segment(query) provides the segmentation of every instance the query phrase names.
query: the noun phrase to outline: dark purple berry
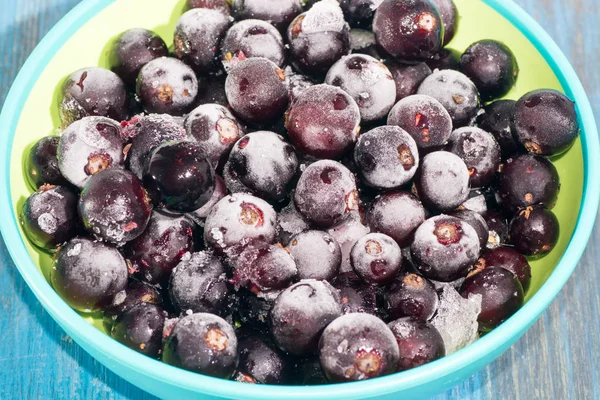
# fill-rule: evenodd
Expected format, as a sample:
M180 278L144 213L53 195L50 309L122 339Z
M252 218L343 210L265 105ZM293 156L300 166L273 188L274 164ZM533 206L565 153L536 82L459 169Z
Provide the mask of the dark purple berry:
M309 156L320 158L326 158L335 159L341 157L356 142L360 128L360 110L355 101L345 92L339 88L323 84L309 87L302 92L291 105L286 115L285 125L291 142L302 152Z
M120 245L132 240L141 235L147 227L151 215L152 205L149 197L141 182L130 172L114 168L103 171L91 177L82 192L79 202L79 212L85 228L98 239Z
M474 295L482 296L481 311L478 317L479 327L480 331L487 332L495 328L511 316L520 309L524 302L524 292L520 282L512 272L499 267L486 267L479 272L475 271L475 273L467 278L460 289L460 294L465 298Z
M161 145L153 151L147 161L143 182L156 206L163 206L172 211L185 213L194 211L206 204L211 199L215 186L215 174L212 166L206 157L202 147L198 144L184 141L170 142Z
M406 97L413 95L417 92L418 88L426 77L432 74L432 70L425 63L411 64L402 64L394 61L388 60L386 64L391 73L396 85L396 101L399 101Z
M296 209L293 202L290 202L287 206L280 211L277 216L277 220L278 242L285 244L289 244L293 236L310 229L308 222L304 218Z
M408 246L411 242L415 231L425 220L425 211L423 206L419 200L410 193L398 191L394 192L387 192L377 197L371 204L366 215L367 223L373 231L383 233L391 237L401 246Z
M528 154L524 154L508 159L503 165L498 184L498 190L501 205L509 212L513 212L535 204L541 204L548 208L552 208L556 203L560 188L559 175L553 163L544 157Z
M257 19L265 21L271 24L283 32L293 19L302 12L302 5L300 0L233 0L233 15L236 20Z
M241 138L233 147L224 171L224 176L229 189L233 192L249 191L263 198L276 201L284 199L288 195L290 183L296 174L298 167L298 160L293 147L280 136L272 132L266 131L257 131L249 134Z
M246 246L254 241L261 241L269 243L274 243L276 236L276 214L271 205L259 198L247 194L235 193L220 200L211 210L206 220L204 230L204 242L219 254L240 252Z
M62 175L60 171L57 156L57 151L59 144L60 136L47 136L37 141L28 152L25 161L26 176L29 183L35 190L44 184L55 185L67 185L68 181Z
M417 229L411 248L412 259L421 273L427 278L447 282L466 276L470 267L477 261L481 250L477 233L471 225L455 217L440 215L427 220Z
M229 26L229 18L221 12L214 9L200 8L196 8L188 11L181 16L177 23L174 36L174 51L177 57L191 67L196 73L205 73L214 71L218 66L217 62L219 45Z
M515 84L518 76L519 70L515 56L507 46L494 40L481 40L471 45L463 54L460 62L461 70L471 79L478 89L483 101L488 101L502 97L508 93Z
M138 28L131 29L121 34L115 41L111 54L112 70L119 75L126 84L131 86L135 86L138 75L143 66L154 59L168 55L168 48L162 38L155 33L145 29Z
M117 317L136 306L144 303L158 305L162 305L163 301L161 294L156 287L145 282L139 281L134 279L130 279L126 289L116 294L113 299L112 303L104 308L104 316L103 321L106 331L110 332Z
M226 280L225 267L220 259L208 252L199 252L192 254L185 255L173 271L168 285L169 297L174 308L179 313L200 312L206 312L214 314L224 314L227 304L229 291Z
M162 344L162 336L166 314L162 307L154 304L142 303L124 312L117 317L110 333L110 336L121 343L139 352L153 358L157 358L161 350Z
M402 371L417 367L438 359L446 355L446 351L442 336L438 330L431 324L422 320L410 317L405 317L392 322L388 326L394 335L398 345L400 354L397 371Z
M268 59L281 68L285 62L285 53L283 39L279 31L270 24L264 21L256 19L247 19L234 24L227 32L221 44L221 58L225 66L235 60L239 61L253 57L262 57Z
M524 256L512 248L508 247L499 247L484 253L478 262L477 267L482 268L496 267L503 268L513 273L519 280L522 286L524 293L527 293L531 282L531 268L525 256Z
M370 56L362 54L352 54L339 59L329 70L325 79L325 83L334 86L338 86L348 93L355 101L359 108L362 121L369 122L379 120L386 116L396 101L396 86L390 70L381 62Z
M460 17L459 17L457 8L453 1L454 0L430 0L436 8L437 8L444 25L444 39L443 43L445 47L453 38L458 28Z
M469 194L467 200L457 207L457 211L465 210L472 211L482 215L488 211L487 200L485 194L485 192L479 189L472 189Z
M215 175L215 189L209 201L205 205L191 213L186 214L199 225L203 225L205 220L213 207L224 197L227 195L227 189L224 180L219 175Z
M500 212L489 210L483 214L483 216L488 226L489 232L489 236L487 244L487 248L492 249L496 248L506 243L508 238L508 222L504 216Z
M469 195L469 171L463 160L455 154L444 151L438 151L426 155L421 162L421 167L415 178L415 183L420 200L427 206L443 211L453 210L465 201Z
M340 269L340 273L344 273L353 271L350 260L350 253L352 248L356 241L370 232L369 228L362 223L360 212L351 212L339 222L327 230L340 245L342 252L342 263Z
M501 149L493 135L479 128L473 127L465 127L457 129L453 132L445 149L457 155L465 162L468 169L471 187L479 187L488 186L494 179L499 168L501 159Z
M337 275L331 282L332 286L338 290L340 294L342 307L344 314L355 313L366 313L376 315L378 310L377 308L378 286L367 283L356 275L354 272L347 272Z
M165 113L173 115L181 115L188 111L193 105L198 93L198 81L194 72L190 67L177 59L166 57L161 57L147 63L141 70L137 80L137 94L146 112L151 113Z
M287 88L285 82L285 72L271 61L265 58L254 57L240 62L231 68L227 77L225 87L227 98L232 109L239 117L248 122L255 123L264 123L274 120L283 114L289 101Z
M307 219L314 224L326 228L332 226L350 212L358 209L358 194L354 176L348 169L338 162L327 160L321 160L306 167L298 182L294 196L294 202L299 212Z
M127 97L125 85L119 76L107 69L94 67L82 69L73 73L65 80L62 90L62 95L59 106L61 121L65 127L86 116L103 116L119 121L124 120L127 116Z
M198 8L202 8L215 10L220 12L225 16L229 17L231 12L229 4L227 0L187 0L187 5L189 9Z
M345 18L352 27L364 28L368 28L371 26L376 9L382 2L382 0L340 0L340 5L344 13Z
M408 183L416 173L419 165L419 153L414 139L405 131L397 126L388 125L375 128L360 136L354 150L354 160L358 168L361 179L368 185L376 188L389 189L398 188Z
M243 287L231 294L232 304L231 302L232 317L236 324L241 324L242 327L251 329L263 333L268 334L269 330L268 325L270 312L276 299L272 298L277 295L277 291L270 293L263 293L260 297Z
M460 219L466 222L472 226L475 230L480 241L480 248L485 249L489 239L489 229L486 221L483 216L476 212L468 210L458 210L460 211L453 212L452 216Z
M475 85L467 76L459 72L451 70L440 70L425 78L416 93L433 97L439 101L451 116L455 128L467 125L475 118L479 110L480 102L479 94Z
M574 102L558 91L547 89L534 91L526 94L516 102L514 116L514 135L523 146L531 153L541 155L557 155L567 150L573 143L580 133L580 128Z
M557 242L559 237L559 222L556 216L550 211L540 206L530 206L516 214L510 223L509 230L509 240L516 250L522 254L528 256L542 256L548 253L553 249Z
M388 125L395 125L405 130L415 141L418 148L426 151L438 149L446 144L452 133L452 119L444 107L439 101L432 97L424 95L412 95L399 100L389 113L387 121Z
M443 48L439 53L435 55L431 59L424 61L432 71L439 70L460 70L460 58L461 54L457 51L449 48Z
M225 89L226 74L222 71L218 73L209 75L199 83L199 92L194 103L198 105L211 104L218 104L226 107L229 104L226 96Z
M51 273L51 283L56 292L73 308L79 311L88 313L98 311L111 304L114 296L126 288L128 269L125 260L116 248L110 245L87 238L74 238L61 248L57 254Z
M404 276L400 279L392 283L385 291L385 307L391 318L395 319L403 317L413 317L425 321L429 321L437 310L439 302L439 297L434 285L426 279L414 273L411 273Z
M350 255L351 264L356 274L368 283L385 284L391 282L401 270L402 266L402 255L401 250L397 243L390 237L381 233L371 233L356 241L352 249Z
M28 197L22 207L19 218L23 230L29 240L37 246L47 250L52 250L75 236L78 232L80 223L77 211L78 195L68 187L45 185Z
M318 1L311 9L295 18L290 25L287 31L287 40L290 46L291 62L299 69L308 74L323 75L328 71L331 66L343 56L349 54L351 50L349 25L344 21L343 12L335 2L329 1Z
M314 230L310 230L298 234L292 237L289 242L288 248L296 264L299 279L331 280L338 274L342 259L342 255L340 246L332 236L325 232Z
M243 375L246 381L253 383L268 384L286 384L289 377L289 370L291 366L288 359L278 351L274 349L257 336L252 336L247 338L241 339L238 346L239 350L239 365L236 373Z
M111 168L124 168L123 140L121 136L121 128L118 122L104 117L86 117L75 122L63 131L57 151L58 165L63 176L71 183L79 188L83 188L92 176L104 170Z
M439 13L435 6L427 0L384 0L378 7L373 20L373 28L378 44L388 53L394 57L405 60L422 60L429 59L442 48L444 35L444 27Z
M397 343L393 334L383 321L373 315L360 313L342 315L326 327L319 342L319 354L322 367L328 379L333 382L340 382L357 381L387 375L396 372L400 355Z
M281 350L296 355L308 355L317 351L319 339L326 326L335 319L342 315L342 308L339 293L329 284L325 281L309 280L303 280L282 292L276 300L270 315L270 324L274 340Z
M493 135L500 146L503 160L509 158L519 152L519 147L513 135L512 118L514 113L516 101L512 100L498 100L488 105L484 108L484 112L479 114L477 118L477 126Z
M230 324L223 319L215 315L206 313L196 313L182 318L178 321L170 334L166 339L163 348L163 361L169 364L206 375L228 379L232 375L238 363L238 342L234 330Z

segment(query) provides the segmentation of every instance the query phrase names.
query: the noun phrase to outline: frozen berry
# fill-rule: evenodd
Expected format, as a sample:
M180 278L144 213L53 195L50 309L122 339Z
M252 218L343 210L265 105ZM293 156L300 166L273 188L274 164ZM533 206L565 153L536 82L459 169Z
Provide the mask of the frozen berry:
M145 29L138 28L128 30L120 35L116 40L112 49L111 56L112 70L119 75L126 84L131 86L135 86L138 75L143 66L154 59L168 55L168 48L162 38L155 33Z
M206 313L196 313L182 318L177 322L170 335L166 338L163 348L163 361L169 364L206 375L224 378L230 378L238 364L238 342L234 330L230 324L223 319L215 315Z
M296 174L298 167L298 160L293 147L280 136L272 132L266 131L257 131L243 137L234 145L225 168L224 175L229 188L234 192L241 191L249 191L264 198L277 201L283 199L288 195L290 183Z
M371 26L376 9L381 4L383 0L340 0L340 4L346 19L352 27L367 28Z
M511 272L499 267L486 267L479 272L477 271L466 279L461 288L460 293L464 298L474 295L479 295L482 297L481 308L481 312L478 317L479 329L485 333L495 328L515 313L524 304L524 293L521 284L515 275Z
M289 377L290 361L281 353L267 344L257 336L252 336L240 340L238 345L239 351L239 365L237 370L238 374L242 374L247 379L254 383L269 384L284 384L288 382Z
M467 125L475 118L479 110L480 104L479 94L475 85L467 76L459 72L451 70L440 70L425 78L416 93L433 97L439 101L451 116L455 128Z
M430 59L425 61L425 62L432 71L439 70L460 70L460 58L461 54L457 51L449 48L444 48Z
M205 73L213 71L217 68L218 47L229 26L229 20L227 16L217 10L204 8L197 8L188 11L181 16L177 23L174 35L174 51L178 58L194 69L198 73Z
M142 234L146 228L150 219L152 209L152 205L146 191L139 180L130 172L113 168L92 176L81 193L79 204L79 211L85 228L99 239L120 245L134 239Z
M473 211L467 210L460 210L453 213L452 212L452 216L460 219L466 222L472 226L475 230L480 241L480 248L483 249L486 247L489 237L489 229L486 220L478 213Z
M340 273L344 273L353 271L350 260L350 253L355 242L370 232L369 227L365 226L361 220L361 216L359 212L354 212L350 213L338 223L331 227L327 231L340 245L342 252L342 263L340 269Z
M94 67L82 69L73 73L65 80L62 90L62 95L59 107L60 115L63 126L67 126L80 119L87 116L102 116L121 121L127 117L127 98L125 85L119 76L107 69Z
M285 124L291 141L298 149L307 155L318 158L326 158L335 159L341 157L356 141L360 127L360 110L355 101L345 92L339 88L322 84L309 87L302 92L291 105L286 115L286 120Z
M415 174L419 165L419 153L414 139L405 131L397 126L388 125L375 128L360 136L354 151L354 160L358 168L361 179L370 186L385 189L399 188L409 182Z
M452 119L444 107L439 101L432 97L424 95L412 95L399 100L389 113L387 121L388 125L395 125L405 130L415 141L419 149L426 150L433 150L438 149L446 144L452 133Z
M494 40L481 40L471 45L463 54L460 62L462 71L471 79L478 89L481 95L482 100L486 102L506 95L515 84L517 79L519 70L515 56L507 46Z
M487 244L487 248L492 249L496 248L506 243L507 243L508 233L508 222L504 216L500 212L489 210L483 214L483 216L488 226L489 232L489 236Z
M274 243L276 236L276 214L272 206L263 200L248 194L235 193L220 200L211 210L205 222L204 237L205 243L219 253L239 252L247 245L257 240L269 243Z
M172 272L168 287L169 297L176 311L180 313L195 312L206 312L214 314L222 314L226 308L229 291L226 280L225 267L220 259L208 252L204 251L185 256Z
M531 282L531 268L525 256L510 247L499 247L484 253L478 262L477 267L481 268L496 267L503 268L513 273L519 280L522 286L524 293L527 293Z
M290 54L292 63L299 69L308 74L323 75L328 71L331 66L343 56L349 54L351 50L349 27L337 2L327 0L317 2L311 9L295 18L290 25L287 31L287 40L290 46Z
M573 143L580 133L580 128L574 102L558 91L548 89L530 92L520 98L515 106L514 119L514 134L519 141L530 153L542 155L557 155L567 150Z
M484 108L484 112L479 114L477 118L477 126L493 135L500 146L503 160L509 158L514 155L519 151L519 147L516 142L513 134L512 117L514 113L516 101L512 100L498 100L488 105Z
M391 282L400 271L402 267L402 255L401 250L397 243L390 237L381 233L370 233L357 241L354 245L351 251L350 256L351 263L354 270L363 280L370 283L385 284Z
M332 286L338 290L340 295L343 312L344 314L355 313L366 313L374 315L378 312L377 303L379 291L376 285L367 283L359 277L353 272L346 272L338 275L330 281Z
M288 252L280 245L274 245L258 242L247 246L233 261L233 283L236 288L244 287L257 295L266 292L274 290L280 290L286 288L297 275L297 268L294 260Z
M292 68L288 66L285 70L286 77L288 89L290 104L300 97L304 90L310 87L315 85L316 83L311 77L295 72Z
M335 319L342 315L342 309L339 294L332 286L325 281L309 280L302 280L282 292L276 300L270 315L270 322L273 336L278 347L284 351L296 355L308 355L317 351L319 339L326 326Z
M214 206L224 197L227 195L227 189L224 180L219 175L215 175L215 189L209 201L205 205L198 209L193 211L192 213L188 213L187 215L198 224L203 226L204 222L212 208Z
M281 68L285 62L285 55L283 39L279 31L270 24L264 21L256 19L248 19L234 24L227 32L221 44L221 58L226 68L229 63L235 60L239 61L247 58L256 57L262 57L268 59Z
M130 278L126 289L116 294L113 299L112 303L103 309L104 313L103 324L107 332L110 332L117 317L136 306L145 303L159 305L163 304L161 293L156 287L147 283Z
M57 292L72 308L82 312L94 312L110 305L115 295L126 288L128 271L126 261L115 247L87 238L74 238L61 248L56 257L51 273L52 286Z
M425 220L425 211L423 206L419 200L413 195L406 192L396 191L385 193L377 197L371 204L366 215L367 222L369 226L373 231L383 233L391 237L401 246L408 246L411 242L415 231Z
M467 200L457 207L457 211L465 210L472 211L482 215L488 211L487 201L486 196L486 192L481 189L472 189L469 194Z
M322 367L328 379L334 382L340 382L357 381L386 375L396 372L400 355L397 343L393 334L383 321L376 317L369 314L359 313L342 315L326 327L319 342L319 354Z
M187 139L186 130L178 124L175 118L166 114L151 114L144 116L138 116L127 122L123 130L123 136L131 139L131 143L127 155L127 166L139 179L143 179L144 168L147 160L151 153L160 145L167 142Z
M71 183L79 188L83 188L92 176L108 168L124 168L123 141L121 135L121 128L118 122L104 117L86 117L73 123L62 133L57 151L58 165L63 176Z
M26 156L25 161L25 168L28 181L31 186L36 189L45 184L54 185L65 185L69 183L62 175L60 171L57 156L57 151L59 144L60 136L47 136L39 140L31 147Z
M392 322L388 325L396 339L399 349L400 354L397 371L402 371L417 367L438 359L446 355L446 351L443 339L439 331L431 324L416 318L406 317Z
M420 200L426 205L442 211L453 210L465 201L469 195L469 171L463 160L455 154L444 151L439 151L428 154L424 157L421 163L421 167L415 178L415 182Z
M265 333L269 332L268 324L269 322L269 316L275 300L274 297L280 292L276 291L268 293L262 293L260 297L245 288L241 288L232 293L231 298L231 305L232 317L235 322L243 327L259 332Z
M273 120L282 115L286 108L289 100L284 71L271 61L265 58L254 57L240 62L231 68L227 77L225 87L227 98L232 109L239 117L248 122L255 123L265 123Z
M233 0L233 15L236 20L257 19L265 21L271 24L281 31L285 30L290 23L296 16L302 12L302 5L300 0Z
M399 101L404 98L416 93L420 85L427 76L431 75L432 71L425 63L411 64L403 64L393 61L387 60L386 64L392 75L396 86L396 101Z
M556 216L550 211L540 206L530 206L515 215L510 223L509 230L509 240L516 250L527 256L541 256L547 254L553 249L557 242L559 237L559 222Z
M304 218L296 209L293 202L290 202L287 206L280 211L277 216L277 221L278 241L283 244L289 244L293 236L310 229L308 222Z
M358 194L354 176L348 169L338 162L327 160L322 160L309 165L303 172L298 182L294 196L294 202L299 212L313 224L323 227L330 227L340 220L351 211L358 209Z
M69 240L77 234L80 224L79 218L77 214L77 208L78 196L69 187L45 185L28 197L22 207L19 218L23 230L29 240L37 246L47 250L51 250Z
M473 127L465 127L457 129L453 132L446 147L447 150L459 156L465 163L468 169L470 177L470 183L472 187L477 187L488 186L494 179L500 165L501 149L493 135L479 128Z
M175 58L163 57L151 61L144 66L141 70L137 80L137 95L147 113L165 113L173 115L181 115L187 112L193 105L198 93L198 80L193 70L187 65Z
M155 149L147 160L143 182L156 206L163 206L170 210L177 212L191 212L203 206L211 199L215 186L215 175L213 167L207 159L202 147L198 144L184 141L165 143Z
M384 57L380 54L375 37L372 31L368 30L356 29L351 29L350 32L351 52L355 53L368 55L376 59L383 59Z
M369 122L379 120L386 116L396 101L396 86L390 70L381 62L370 56L362 54L352 54L339 59L329 70L325 79L326 84L340 87L354 99L359 107L362 121Z
M470 224L455 217L440 215L429 219L420 226L415 233L415 237L411 247L412 258L420 272L427 278L447 282L466 276L470 267L476 262L479 257L480 249L479 238L476 231Z
M160 352L162 345L162 337L166 313L162 307L154 304L142 303L124 312L117 317L110 333L112 338L129 347L141 353L156 359Z
M227 0L187 0L187 4L189 9L198 8L204 8L209 9L216 10L220 12L225 16L229 17L231 12L229 4Z
M444 35L444 27L439 13L435 6L428 0L384 0L378 7L373 20L373 28L378 44L388 53L397 58L407 60L420 60L429 59L442 48Z
M437 310L439 302L439 298L434 285L426 279L414 273L410 273L395 281L389 286L385 292L385 307L391 318L395 319L403 317L414 317L426 321L430 320Z
M292 256L296 263L299 279L331 280L338 274L341 263L342 255L340 246L332 236L325 232L314 230L309 230L291 237L288 248Z
M503 165L498 184L501 205L509 212L514 212L520 209L536 204L541 204L548 208L552 208L556 202L559 192L560 186L558 173L553 163L544 157L528 154L523 154L507 160Z
M146 229L140 236L128 243L125 248L125 254L132 263L132 269L149 283L167 283L172 270L179 262L184 254L188 252L193 252L195 246L194 223L183 217L175 217L154 211Z
M446 45L452 40L455 35L457 31L460 18L458 14L458 11L456 6L452 0L430 0L436 8L437 8L444 25L444 39L443 44Z

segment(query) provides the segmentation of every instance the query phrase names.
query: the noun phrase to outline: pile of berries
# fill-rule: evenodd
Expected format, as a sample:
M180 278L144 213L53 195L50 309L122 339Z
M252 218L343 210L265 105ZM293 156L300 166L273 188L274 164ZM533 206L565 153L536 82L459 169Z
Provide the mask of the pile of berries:
M552 210L560 189L558 172L548 157L566 152L580 133L574 103L556 90L537 90L515 100L500 100L518 80L518 64L509 47L492 40L477 41L461 55L445 47L457 30L458 14L452 0L325 0L303 3L293 0L188 0L189 9L177 22L172 54L167 44L151 30L133 29L120 35L111 53L112 70L95 67L75 71L64 81L59 107L63 124L61 135L41 138L25 158L27 178L35 191L19 211L23 230L32 243L54 255L50 284L71 307L82 313L103 312L106 331L118 341L150 357L202 374L260 384L308 384L362 380L417 367L460 349L505 321L522 306L532 277L527 257L542 257L558 243L559 224Z

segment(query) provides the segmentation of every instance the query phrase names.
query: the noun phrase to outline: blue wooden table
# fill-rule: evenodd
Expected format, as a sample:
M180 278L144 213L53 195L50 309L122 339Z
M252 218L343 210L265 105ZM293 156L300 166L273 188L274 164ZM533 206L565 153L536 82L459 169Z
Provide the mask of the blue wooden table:
M600 273L598 251L600 244L600 224L597 224L589 245L576 272L542 318L502 357L479 373L435 399L600 399L600 326L598 319L600 308ZM70 339L43 309L17 272L0 237L0 328L2 335L0 342L0 399L149 399L154 398L129 384L99 364ZM600 120L600 20L600 2L596 0L515 0L542 24L570 59L584 83L596 114ZM21 65L45 33L79 1L73 0L0 0L0 107Z

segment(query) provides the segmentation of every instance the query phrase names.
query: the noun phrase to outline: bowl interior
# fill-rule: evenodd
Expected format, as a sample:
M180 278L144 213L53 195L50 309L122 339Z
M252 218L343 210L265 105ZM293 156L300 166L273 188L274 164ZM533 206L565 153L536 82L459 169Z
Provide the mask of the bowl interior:
M110 4L85 24L59 49L40 75L29 77L35 83L23 107L15 133L10 156L10 194L12 201L12 218L16 218L21 205L32 191L25 182L22 157L34 141L47 134L57 134L60 123L58 118L57 101L58 86L67 75L80 68L92 66L109 66L107 45L116 34L131 28L144 27L158 32L169 45L172 41L174 26L183 11L185 2L173 0L151 1L151 7L146 0L120 0ZM537 49L515 26L483 2L470 0L455 0L461 16L458 34L448 47L463 52L470 43L482 39L494 39L503 42L513 50L519 63L520 74L517 84L505 98L516 99L528 91L541 88L562 89L556 75ZM581 141L577 140L568 152L554 161L560 176L562 185L558 202L554 210L560 222L561 232L559 242L553 251L545 257L531 262L533 278L527 301L535 294L554 270L571 240L576 224L582 199L584 180L584 171ZM34 263L46 277L51 267L51 256L30 245L21 231L21 237ZM102 329L100 321L96 316L85 315L87 321Z

